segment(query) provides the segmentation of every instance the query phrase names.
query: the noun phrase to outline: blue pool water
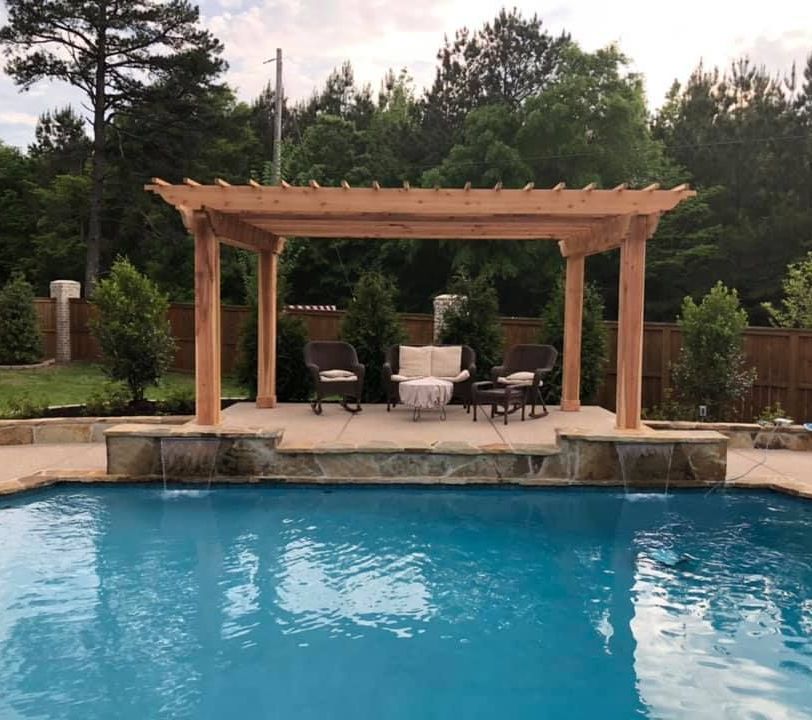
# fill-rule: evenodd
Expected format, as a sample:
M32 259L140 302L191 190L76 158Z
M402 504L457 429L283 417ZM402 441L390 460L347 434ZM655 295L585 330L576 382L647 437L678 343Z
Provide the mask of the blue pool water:
M137 487L65 488L0 501L0 718L97 719L204 718L365 719L528 718L812 718L812 504L772 494L676 493L668 497L582 490L560 491L278 488L236 488L170 493Z

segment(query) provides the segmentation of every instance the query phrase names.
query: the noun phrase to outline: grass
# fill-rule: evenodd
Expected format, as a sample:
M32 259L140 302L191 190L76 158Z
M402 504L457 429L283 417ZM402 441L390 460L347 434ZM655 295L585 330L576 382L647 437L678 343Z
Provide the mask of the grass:
M0 406L8 405L9 401L25 398L36 405L59 405L82 404L108 380L100 366L82 363L73 363L66 366L53 366L38 370L0 370ZM165 398L168 392L179 387L194 388L194 376L188 373L170 372L164 377L160 386L148 388L147 399L160 400ZM245 397L246 391L234 378L224 377L222 384L222 393L224 397Z

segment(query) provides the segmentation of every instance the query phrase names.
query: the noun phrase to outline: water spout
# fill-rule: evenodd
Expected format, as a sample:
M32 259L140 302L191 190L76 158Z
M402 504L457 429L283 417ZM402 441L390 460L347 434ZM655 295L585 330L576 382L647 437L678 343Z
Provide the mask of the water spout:
M674 443L616 443L616 449L624 487L624 494L629 495L629 482L643 474L649 474L653 480L658 479L658 474L665 470L664 483L664 496L668 495L675 445Z
M220 437L163 437L160 442L160 448L163 484L164 493L168 495L168 479L175 478L187 478L199 482L205 480L207 492L211 487L212 479L216 470L218 455L220 448Z

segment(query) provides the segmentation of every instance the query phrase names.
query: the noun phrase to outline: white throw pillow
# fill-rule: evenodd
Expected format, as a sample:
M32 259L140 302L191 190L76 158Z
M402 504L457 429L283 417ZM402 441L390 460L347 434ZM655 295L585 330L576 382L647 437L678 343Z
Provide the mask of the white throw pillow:
M399 375L414 378L431 376L430 347L417 347L402 345L399 348Z
M335 369L331 370L325 370L320 372L320 376L328 378L337 379L355 377L355 374L351 371L340 369Z
M445 380L454 383L459 383L464 381L470 378L470 372L466 369L459 372L456 376L438 377L438 379Z
M437 347L431 347L431 375L435 377L456 377L460 372L462 350L461 346Z
M533 372L525 371L519 371L511 374L506 377L499 377L498 382L502 384L511 385L531 385L535 375Z

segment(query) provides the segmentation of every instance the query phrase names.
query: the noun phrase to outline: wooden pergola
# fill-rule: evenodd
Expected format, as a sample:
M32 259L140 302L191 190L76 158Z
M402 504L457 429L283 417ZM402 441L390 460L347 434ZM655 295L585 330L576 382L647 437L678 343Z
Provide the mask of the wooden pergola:
M395 239L402 238L465 240L477 239L556 240L566 261L565 329L561 410L576 411L580 409L580 361L585 257L620 247L619 314L617 357L617 428L627 430L640 429L645 259L646 242L656 230L660 215L696 193L684 185L662 191L657 184L637 191L622 185L610 190L596 189L594 183L577 190L567 190L562 182L551 189L535 189L531 182L522 189L472 189L469 182L463 189L415 189L405 182L403 188L352 188L344 181L339 188L321 187L313 180L304 188L285 183L272 187L252 183L240 187L218 179L213 185L202 185L189 179L177 186L155 178L146 188L177 208L195 241L196 395L198 425L215 425L220 423L220 242L259 253L258 407L275 407L277 261L286 237Z

